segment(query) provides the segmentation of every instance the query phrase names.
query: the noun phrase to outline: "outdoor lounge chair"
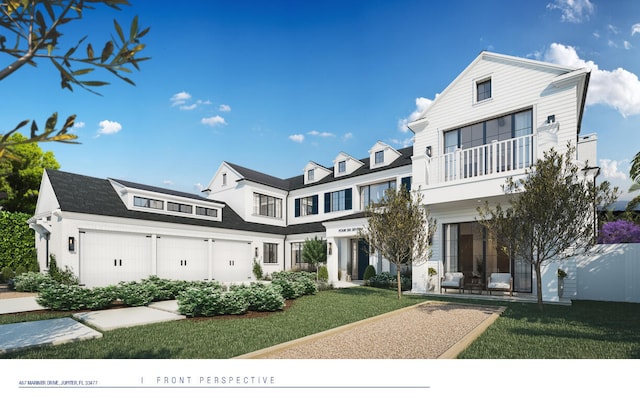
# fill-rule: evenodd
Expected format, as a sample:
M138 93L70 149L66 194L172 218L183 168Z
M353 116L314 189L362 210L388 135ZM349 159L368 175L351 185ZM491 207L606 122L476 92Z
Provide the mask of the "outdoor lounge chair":
M459 272L446 272L443 278L441 278L440 289L440 293L442 293L442 289L447 289L451 288L458 289L461 293L463 290L463 282L464 278L463 273Z
M491 273L487 282L487 289L490 295L492 291L497 291L508 292L512 297L513 287L513 276L509 273Z

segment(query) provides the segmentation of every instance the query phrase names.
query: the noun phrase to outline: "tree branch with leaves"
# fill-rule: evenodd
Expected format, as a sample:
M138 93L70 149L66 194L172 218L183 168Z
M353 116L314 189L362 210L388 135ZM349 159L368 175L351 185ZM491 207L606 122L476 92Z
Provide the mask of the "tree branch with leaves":
M38 61L50 61L60 74L60 87L72 91L74 85L99 95L93 88L109 85L107 81L92 79L86 81L86 76L93 73L95 69L101 69L132 85L136 85L128 76L134 67L138 71L140 62L150 59L138 54L146 47L140 40L149 32L150 28L140 29L137 15L133 20L126 36L118 21L114 20L115 35L105 42L97 56L91 43L86 44L84 56L80 56L80 49L89 36L84 36L71 47L61 52L62 27L74 21L81 20L85 11L95 9L95 4L101 4L116 10L121 10L121 6L130 6L128 0L5 0L0 3L0 29L8 34L0 33L0 53L10 56L11 62L0 70L0 80L3 80L27 64L36 67ZM57 129L58 114L54 113L46 120L44 132L40 133L36 121L24 120L11 130L0 137L0 158L11 157L11 146L19 144L8 140L11 135L31 122L30 133L25 143L50 142L61 142L70 143L78 137L68 131L74 126L75 115L68 116L62 127Z
M588 175L589 167L580 168L575 161L575 147L569 146L565 154L558 153L555 149L551 149L528 170L525 178L515 179L509 177L503 187L504 192L508 197L509 206L505 208L498 204L492 208L487 202L477 209L479 216L479 222L485 226L511 254L520 258L534 268L536 279L537 300L539 308L543 310L541 270L542 265L549 261L558 260L583 252L595 243L596 222L596 206L607 206L614 202L618 193L617 188L611 188L610 183L605 181L598 185Z

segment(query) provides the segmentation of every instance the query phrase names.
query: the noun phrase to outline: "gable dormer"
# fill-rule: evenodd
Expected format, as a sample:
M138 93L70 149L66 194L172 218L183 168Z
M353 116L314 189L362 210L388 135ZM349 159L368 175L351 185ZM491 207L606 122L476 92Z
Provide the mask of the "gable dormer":
M334 177L339 177L348 175L352 173L364 165L362 162L343 152L340 152L334 161Z
M304 185L315 183L321 180L330 174L331 172L330 170L312 161L310 161L304 168Z
M379 141L369 150L370 158L370 169L373 169L388 166L401 156L399 152L387 144Z

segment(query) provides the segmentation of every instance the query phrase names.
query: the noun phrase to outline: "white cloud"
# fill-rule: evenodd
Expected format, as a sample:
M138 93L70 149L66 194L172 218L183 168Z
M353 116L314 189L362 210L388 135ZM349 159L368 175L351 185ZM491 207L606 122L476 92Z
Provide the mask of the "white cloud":
M408 124L420 118L426 110L434 101L424 97L416 98L416 109L406 118L398 120L398 129L402 132L409 132ZM436 93L436 98L438 96Z
M194 189L199 192L203 192L201 191L205 190L205 186L204 185L200 183L196 183L195 185L194 183Z
M122 128L121 124L114 121L104 120L99 122L98 136L101 135L109 135L118 133Z
M588 20L590 16L594 13L595 9L594 5L592 4L590 0L556 0L552 3L547 4L547 9L554 10L556 9L561 11L561 20L564 21L574 23L579 23L584 20Z
M607 27L612 33L617 34L619 33L619 29L615 26L611 24L610 23Z
M174 182L170 180L164 180L163 183L163 185L168 186L173 186L174 184Z
M615 160L605 159L600 159L600 163L601 171L604 177L608 179L621 179L623 180L627 178L625 173L619 171L619 162Z
M324 137L335 137L335 134L334 134L330 132L320 132L315 130L311 130L313 131L308 132L308 135Z
M352 132L348 132L344 134L343 137L344 140L348 140L352 138L353 138L353 134Z
M390 143L397 146L401 148L405 148L411 146L413 143L413 137L408 137L410 138L398 139L394 138L389 140Z
M630 42L625 40L623 43L623 47L627 50L629 50L633 47L632 46Z
M227 124L224 118L218 115L206 118L202 118L201 121L202 124L214 127L218 125L225 125Z
M622 68L618 68L612 71L600 69L598 65L592 61L586 61L580 58L574 47L553 43L544 55L544 60L553 63L565 66L579 68L585 67L591 70L591 74L586 105L603 104L615 108L623 117L640 114L640 81L637 75Z
M195 104L187 105L183 105L178 108L181 110L192 110L196 108L197 106L197 104L193 103Z
M230 106L225 104L220 104L218 110L221 112L229 112L231 111L231 107Z
M636 33L640 33L640 23L633 24L631 34L632 36L636 34Z
M304 141L304 137L305 138L303 134L293 134L288 137L292 141L300 143Z
M188 93L186 91L182 91L173 95L170 99L171 103L172 101L172 106L177 106L184 105L187 101L191 99L192 96Z
M85 123L81 121L75 121L73 125L73 128L76 129L80 129L84 127L85 127Z

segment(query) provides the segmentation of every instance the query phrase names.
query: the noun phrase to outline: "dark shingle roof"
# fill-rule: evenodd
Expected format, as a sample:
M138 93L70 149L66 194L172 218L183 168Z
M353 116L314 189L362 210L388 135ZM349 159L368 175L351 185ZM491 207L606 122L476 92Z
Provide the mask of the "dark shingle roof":
M375 172L382 171L408 165L411 165L411 158L413 154L413 146L398 150L400 156L390 165L373 169L370 168L370 158L368 157L358 160L364 164L351 174L335 177L333 173L334 167L324 167L332 172L323 179L313 183L304 185L304 175L300 175L286 179L282 179L228 162L225 163L243 176L245 180L265 185L282 190L289 191L311 186L342 180Z
M221 202L208 199L196 194L184 192L177 191L165 188L152 186L147 185L114 178L110 178L108 179L121 184L126 187L138 189L148 191L176 196L206 202L214 202L221 203Z
M309 225L292 226L292 228L246 222L231 208L225 204L222 214L223 222L148 212L128 210L108 180L54 170L46 170L60 206L61 210L71 212L162 222L217 228L231 229L282 235L302 233L314 231L325 231L320 222ZM148 189L153 188L129 182L133 188L144 188ZM123 180L118 182L124 185Z

